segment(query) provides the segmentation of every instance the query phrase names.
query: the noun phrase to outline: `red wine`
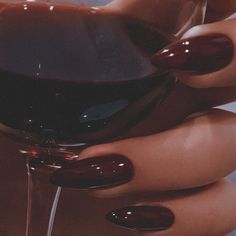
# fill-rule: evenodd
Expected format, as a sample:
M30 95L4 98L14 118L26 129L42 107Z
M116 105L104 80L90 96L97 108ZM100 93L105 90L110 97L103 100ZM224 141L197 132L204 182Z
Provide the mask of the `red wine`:
M140 20L102 10L82 7L78 5L38 3L0 3L0 119L1 123L15 130L20 130L22 135L30 133L38 137L42 143L52 140L59 142L97 142L115 136L121 131L138 121L152 109L153 105L160 101L168 90L170 84L167 73L161 73L150 62L151 55L162 48L170 42L172 38L163 34L154 26Z

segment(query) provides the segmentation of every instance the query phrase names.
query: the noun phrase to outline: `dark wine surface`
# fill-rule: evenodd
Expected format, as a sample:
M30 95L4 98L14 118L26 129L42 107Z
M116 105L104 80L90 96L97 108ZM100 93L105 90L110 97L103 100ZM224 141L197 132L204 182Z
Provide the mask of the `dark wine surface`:
M78 5L39 3L6 3L0 3L0 122L11 129L2 128L6 132L15 132L29 140L37 137L37 142L46 143L49 139L58 142L96 142L113 137L139 120L152 109L153 105L160 101L169 89L169 81L167 73L160 73L150 62L150 56L170 42L172 38L163 34L154 26L140 20L98 9L82 7Z

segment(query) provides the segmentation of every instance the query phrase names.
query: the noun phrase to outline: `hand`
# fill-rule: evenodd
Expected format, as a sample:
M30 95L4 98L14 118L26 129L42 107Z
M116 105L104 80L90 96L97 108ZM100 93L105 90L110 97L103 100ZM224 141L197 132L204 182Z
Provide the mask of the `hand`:
M227 44L227 54L224 61L218 62L215 50L208 55L204 55L197 68L188 68L175 66L177 64L169 64L184 83L197 88L192 88L179 84L176 89L160 107L140 124L123 134L124 139L111 143L91 147L83 151L80 155L81 160L57 171L51 181L61 186L82 189L87 189L96 196L104 198L127 196L135 194L140 196L140 200L129 207L114 209L107 215L107 219L119 226L129 229L136 229L135 235L200 236L218 236L226 234L236 228L236 206L235 202L236 194L236 185L221 179L236 168L236 149L235 145L236 135L236 114L216 109L204 110L236 99L236 81L233 75L236 71L234 53L232 52L236 36L231 32L232 26L236 24L235 20L231 20L197 27L189 31L184 37L209 34L213 33L228 35L223 42ZM153 60L158 65L166 65L162 61L166 60L160 52ZM203 66L212 60L210 71ZM170 46L171 51L179 47L181 43ZM195 56L198 50L190 50L190 56ZM204 40L210 37L201 37L200 41L207 45ZM175 54L175 62L177 57L184 58L182 54ZM221 40L216 39L216 44L220 46ZM204 111L193 115L189 117L193 112ZM181 125L175 126L179 121L183 121ZM216 52L225 53L217 48ZM167 132L163 130L172 127Z

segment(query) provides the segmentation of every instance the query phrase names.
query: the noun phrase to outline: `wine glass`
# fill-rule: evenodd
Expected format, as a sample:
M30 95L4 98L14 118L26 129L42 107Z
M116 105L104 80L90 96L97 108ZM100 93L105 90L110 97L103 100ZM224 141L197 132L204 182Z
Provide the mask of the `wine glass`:
M53 224L61 189L51 185L49 181L52 172L66 164L77 160L80 151L88 146L113 140L145 117L159 103L168 95L168 91L174 87L176 81L168 71L161 71L151 63L150 58L153 54L170 43L180 38L187 29L203 21L206 4L205 0L167 0L163 1L149 0L80 0L75 1L63 0L0 0L0 76L0 112L1 132L18 142L21 143L20 154L26 157L28 170L28 202L26 236L52 235Z

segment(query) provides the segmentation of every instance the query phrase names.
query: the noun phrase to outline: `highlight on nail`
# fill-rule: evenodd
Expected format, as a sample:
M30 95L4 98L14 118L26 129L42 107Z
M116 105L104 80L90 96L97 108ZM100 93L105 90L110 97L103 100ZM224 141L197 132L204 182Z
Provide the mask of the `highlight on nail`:
M224 68L232 62L234 52L234 48L232 40L228 37L222 34L215 34L209 35L198 36L182 40L171 44L156 54L151 58L152 63L160 69L165 70L172 70L183 71L202 74L207 73L214 72Z
M171 227L174 223L175 219L175 217L171 210L167 208L160 206L151 206L145 205L147 206L132 206L124 208L117 209L110 212L106 215L106 219L112 223L117 225L121 227L124 227L130 229L144 231L157 231L166 230Z
M53 175L51 179L52 183L63 187L83 189L111 187L129 182L133 177L134 173L134 169L133 165L129 159L121 155L115 155L104 156L100 157L88 158L72 163L61 169L56 171Z

